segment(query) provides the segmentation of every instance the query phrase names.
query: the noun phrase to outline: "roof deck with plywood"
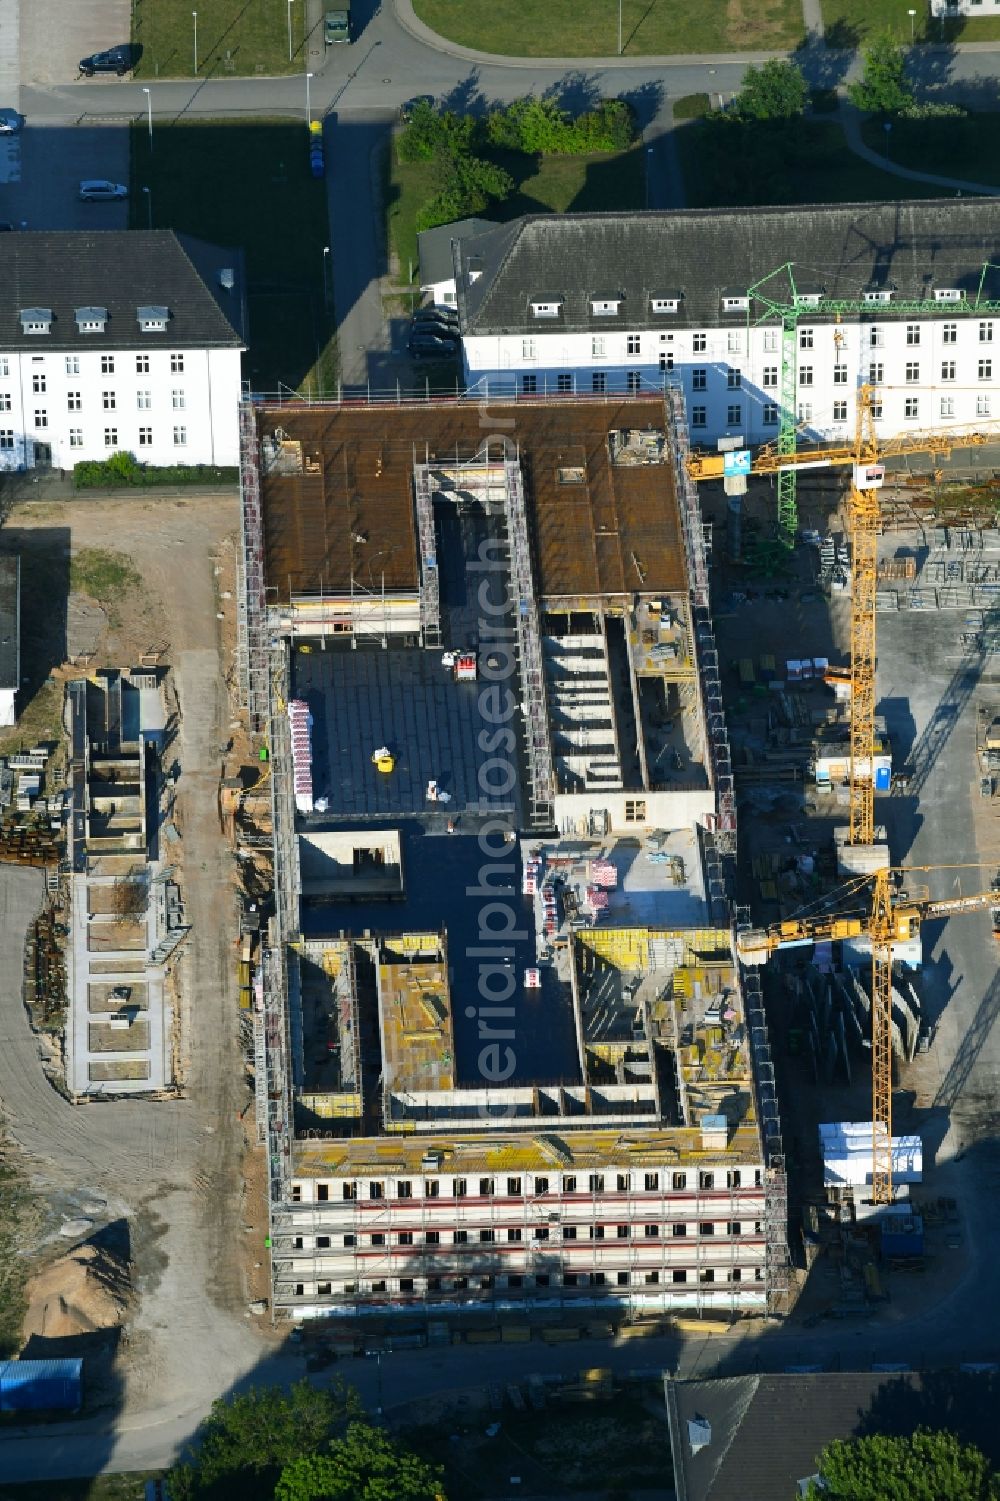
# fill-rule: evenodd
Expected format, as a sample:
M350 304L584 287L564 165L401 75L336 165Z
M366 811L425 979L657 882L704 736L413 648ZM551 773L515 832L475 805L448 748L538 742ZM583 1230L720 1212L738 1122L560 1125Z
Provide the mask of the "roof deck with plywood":
M455 1087L454 1044L447 966L443 960L417 960L410 962L381 963L378 970L379 1001L385 1080L394 1091L448 1091Z
M285 603L293 596L349 593L352 586L375 587L416 591L419 585L418 545L413 502L412 468L416 461L465 462L484 456L491 431L490 454L504 441L519 451L534 545L537 593L553 601L584 601L612 595L685 591L686 579L681 526L673 482L665 406L661 397L638 396L590 400L538 400L492 404L485 423L479 406L451 401L407 406L263 405L257 408L265 550L265 579L272 598Z

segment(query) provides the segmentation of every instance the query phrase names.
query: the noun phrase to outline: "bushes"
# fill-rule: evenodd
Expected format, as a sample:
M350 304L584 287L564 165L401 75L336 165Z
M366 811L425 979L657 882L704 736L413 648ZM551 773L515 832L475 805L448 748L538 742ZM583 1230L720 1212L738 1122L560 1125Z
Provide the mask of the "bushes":
M594 109L573 118L552 100L530 96L490 113L486 122L486 138L492 146L532 154L579 154L603 152L611 153L626 149L635 138L635 127L632 111L625 101L618 99L604 100Z
M471 155L446 158L440 163L439 191L417 212L416 225L418 231L482 213L490 201L502 202L510 195L514 185L511 174L493 162Z
M207 465L180 465L160 467L149 466L139 463L131 452L117 451L104 461L83 461L73 466L74 485L76 489L142 487L170 485L187 485L236 483L238 479L238 468Z

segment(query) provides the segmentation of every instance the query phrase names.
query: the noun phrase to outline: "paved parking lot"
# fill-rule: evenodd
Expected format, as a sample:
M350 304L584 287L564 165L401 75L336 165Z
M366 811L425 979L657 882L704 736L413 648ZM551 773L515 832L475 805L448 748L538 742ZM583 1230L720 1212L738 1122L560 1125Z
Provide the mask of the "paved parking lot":
M129 183L129 146L127 125L77 126L33 125L29 119L19 139L19 171L16 177L4 180L2 164L4 143L0 141L0 221L8 221L35 229L122 229L128 226L128 202L81 203L78 198L79 182L85 178L106 178L119 183Z
M21 83L65 83L75 80L79 73L78 64L81 57L130 41L130 0L51 0L21 0L20 34ZM2 6L17 6L18 0L0 0ZM94 80L94 87L101 87L101 81Z

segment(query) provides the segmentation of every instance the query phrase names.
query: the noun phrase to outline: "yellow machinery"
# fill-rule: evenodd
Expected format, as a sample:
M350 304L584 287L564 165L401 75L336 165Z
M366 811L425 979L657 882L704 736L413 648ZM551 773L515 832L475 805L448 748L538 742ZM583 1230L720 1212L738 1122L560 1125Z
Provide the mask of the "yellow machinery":
M389 774L393 772L395 765L395 757L387 747L381 747L372 753L371 760L377 771L383 774Z
M864 885L871 882L870 902L864 910L790 919L765 929L748 929L737 935L737 949L742 962L750 966L764 964L773 952L819 941L864 937L872 943L872 1126L873 1157L872 1198L878 1205L892 1202L892 945L917 936L923 920L995 907L999 901L997 889L940 900L898 889L895 877L915 871L931 871L940 867L919 866L893 869L884 868L849 884L847 894L860 892Z

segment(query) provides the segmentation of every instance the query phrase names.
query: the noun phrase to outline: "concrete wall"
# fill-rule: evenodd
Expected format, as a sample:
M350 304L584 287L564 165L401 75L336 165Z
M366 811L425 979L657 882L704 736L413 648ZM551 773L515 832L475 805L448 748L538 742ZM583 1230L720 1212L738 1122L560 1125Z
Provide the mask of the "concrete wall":
M696 825L707 827L716 810L713 791L706 789L645 792L598 792L582 794L558 794L554 801L556 827L567 833L584 830L592 812L606 810L610 818L612 831L617 834L632 833L647 829L689 827ZM644 809L643 817L626 818L627 804Z

